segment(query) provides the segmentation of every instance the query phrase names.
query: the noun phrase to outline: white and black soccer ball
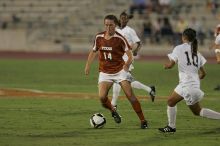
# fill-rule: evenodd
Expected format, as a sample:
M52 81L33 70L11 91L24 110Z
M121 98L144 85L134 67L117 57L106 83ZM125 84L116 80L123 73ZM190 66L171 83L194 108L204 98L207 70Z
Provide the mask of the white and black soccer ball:
M106 120L103 114L100 113L96 113L92 115L90 119L90 123L91 127L96 128L103 128L106 123Z

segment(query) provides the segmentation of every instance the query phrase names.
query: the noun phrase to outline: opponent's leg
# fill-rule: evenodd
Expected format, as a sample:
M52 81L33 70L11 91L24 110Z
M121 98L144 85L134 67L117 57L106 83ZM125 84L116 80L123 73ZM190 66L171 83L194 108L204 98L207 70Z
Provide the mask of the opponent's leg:
M148 92L150 96L152 101L154 101L155 95L156 95L156 91L155 86L150 86L150 87L141 83L142 82L136 81L135 81L131 82L132 89L133 88L140 89L144 90Z
M113 86L113 93L111 103L115 109L116 107L117 109L117 101L120 93L121 87L118 83L114 83Z
M172 133L176 132L176 120L177 108L176 104L184 98L182 97L175 92L174 91L168 99L167 113L168 121L168 125L163 128L161 128L157 129L161 132L166 133Z
M195 115L211 119L220 119L220 113L212 110L210 109L205 108L201 108L200 104L198 103L200 102L195 103L197 104L191 105L189 107L194 114Z

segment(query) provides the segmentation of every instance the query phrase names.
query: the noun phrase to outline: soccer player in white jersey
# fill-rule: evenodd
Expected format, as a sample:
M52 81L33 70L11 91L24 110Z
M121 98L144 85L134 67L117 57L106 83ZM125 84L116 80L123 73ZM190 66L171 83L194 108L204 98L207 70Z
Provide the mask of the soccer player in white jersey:
M203 66L206 62L206 59L197 51L198 45L196 37L196 31L190 28L188 28L183 31L182 38L183 44L179 45L175 47L172 53L168 54L169 62L164 65L164 69L170 69L176 64L178 65L179 79L179 83L170 96L167 102L168 106L167 107L168 125L163 128L159 128L159 131L165 133L172 133L176 132L176 120L177 108L176 104L184 99L186 103L190 109L195 115L212 119L220 119L220 113L206 108L202 108L198 102L204 97L204 92L200 88L200 79L204 78L206 74Z
M215 49L216 59L218 64L220 64L220 25L219 23L216 27L215 34L215 42L212 44L213 45L208 48L210 49ZM218 85L213 89L216 90L220 90L220 85Z
M122 34L127 40L129 44L132 48L133 55L136 56L138 51L139 51L141 47L141 43L139 38L136 33L135 30L128 26L127 25L128 22L130 18L133 18L126 13L127 12L122 12L120 15L120 22L119 27L115 30L118 32ZM154 101L155 95L156 93L155 86L147 86L138 81L135 80L131 74L131 70L135 68L134 67L131 63L129 70L129 78L131 81L131 86L134 88L138 89L142 89L149 93L150 96L152 101ZM111 103L116 109L117 105L117 100L120 93L121 88L119 84L115 83L113 85L113 94ZM126 54L124 54L123 58L125 62L128 58Z

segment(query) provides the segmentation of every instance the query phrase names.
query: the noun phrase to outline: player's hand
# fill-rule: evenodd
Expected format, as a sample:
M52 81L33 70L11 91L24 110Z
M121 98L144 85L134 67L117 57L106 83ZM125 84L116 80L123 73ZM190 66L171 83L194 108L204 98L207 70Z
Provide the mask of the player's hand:
M165 64L164 65L164 69L170 69L170 65L167 63Z
M171 60L170 60L164 64L164 69L170 69L174 67L175 63L175 61Z
M129 71L129 67L126 63L123 67L123 68L127 73Z
M201 79L204 79L205 75L203 74L199 75L200 80Z
M206 75L206 73L204 71L199 73L199 77L200 79L204 79Z
M90 68L87 66L86 66L84 71L86 76L87 75L88 75L90 71Z

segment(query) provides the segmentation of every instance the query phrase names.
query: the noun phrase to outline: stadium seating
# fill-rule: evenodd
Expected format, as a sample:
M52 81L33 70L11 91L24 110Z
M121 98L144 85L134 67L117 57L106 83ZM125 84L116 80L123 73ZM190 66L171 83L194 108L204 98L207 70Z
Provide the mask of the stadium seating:
M27 47L37 51L36 44L43 44L41 45L50 44L52 45L40 48L47 48L52 46L60 49L47 49L48 51L52 51L56 50L63 51L64 46L69 46L70 51L87 51L88 48L92 43L93 38L96 33L103 30L103 17L107 14L114 14L118 16L124 10L128 10L132 2L131 0L113 0L109 1L105 0L91 0L93 1L82 0L78 1L72 0L0 0L0 19L2 29L18 31L24 30L27 44ZM172 5L174 13L178 11L179 15L189 21L192 15L200 19L204 19L203 26L206 31L206 35L210 33L218 22L217 16L212 15L212 13L206 9L206 1L196 0L191 1L189 0L178 0ZM134 14L134 19L128 24L135 28L139 35L142 33L142 25L146 18L139 17L137 14ZM165 14L150 13L150 18L155 19L159 17L165 16ZM159 47L154 44L149 47L146 44L145 50L151 50ZM210 35L206 41L206 47L211 39ZM173 14L168 15L168 17L172 20ZM0 44L0 49L2 48Z

